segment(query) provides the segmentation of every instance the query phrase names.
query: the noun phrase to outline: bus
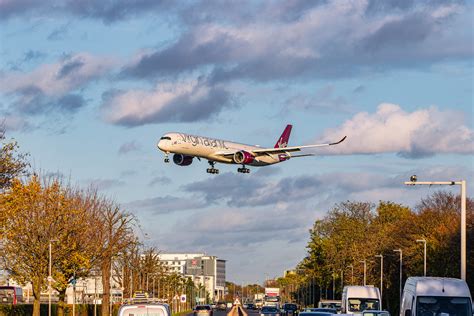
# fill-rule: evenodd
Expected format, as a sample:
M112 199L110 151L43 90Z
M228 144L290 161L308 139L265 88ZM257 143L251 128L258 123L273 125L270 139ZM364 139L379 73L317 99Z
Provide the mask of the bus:
M23 291L21 287L17 286L0 286L0 303L3 304L11 304L15 305L16 304L22 303L24 302L23 295Z

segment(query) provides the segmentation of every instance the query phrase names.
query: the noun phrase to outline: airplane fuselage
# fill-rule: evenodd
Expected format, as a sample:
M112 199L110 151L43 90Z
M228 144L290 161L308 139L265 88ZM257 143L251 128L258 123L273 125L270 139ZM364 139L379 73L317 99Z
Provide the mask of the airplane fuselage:
M253 152L251 151L260 149L260 147L207 137L200 136L183 133L176 133L172 132L164 135L160 140L157 145L160 150L166 153L172 153L203 158L212 161L229 164L236 164L233 159L231 154L240 151ZM257 157L250 163L247 165L254 166L264 166L281 162L286 159L282 159L282 154L270 154Z

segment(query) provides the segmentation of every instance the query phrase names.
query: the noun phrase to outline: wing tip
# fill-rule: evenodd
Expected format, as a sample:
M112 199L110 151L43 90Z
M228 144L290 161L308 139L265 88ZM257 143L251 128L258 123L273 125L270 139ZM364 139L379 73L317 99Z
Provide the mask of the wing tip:
M329 145L336 145L342 143L347 137L348 136L344 136L342 139L337 142L332 143Z

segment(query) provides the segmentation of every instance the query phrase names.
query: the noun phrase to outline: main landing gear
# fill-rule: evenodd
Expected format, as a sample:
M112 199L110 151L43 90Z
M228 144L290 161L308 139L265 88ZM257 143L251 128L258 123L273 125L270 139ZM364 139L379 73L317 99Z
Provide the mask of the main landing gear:
M215 162L213 161L208 161L208 162L211 167L211 168L206 169L207 173L215 174L219 174L219 170L214 167L215 166Z
M239 168L237 169L239 173L250 173L250 169L246 168L244 164L242 168Z
M170 161L168 154L169 153L165 153L164 160L165 163L169 163Z

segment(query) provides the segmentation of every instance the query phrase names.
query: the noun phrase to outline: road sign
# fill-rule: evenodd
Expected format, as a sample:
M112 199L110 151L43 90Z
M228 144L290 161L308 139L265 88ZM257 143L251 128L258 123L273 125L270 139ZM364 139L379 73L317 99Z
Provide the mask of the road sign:
M186 294L182 294L180 298L181 303L186 303L187 300L185 299L187 299Z

